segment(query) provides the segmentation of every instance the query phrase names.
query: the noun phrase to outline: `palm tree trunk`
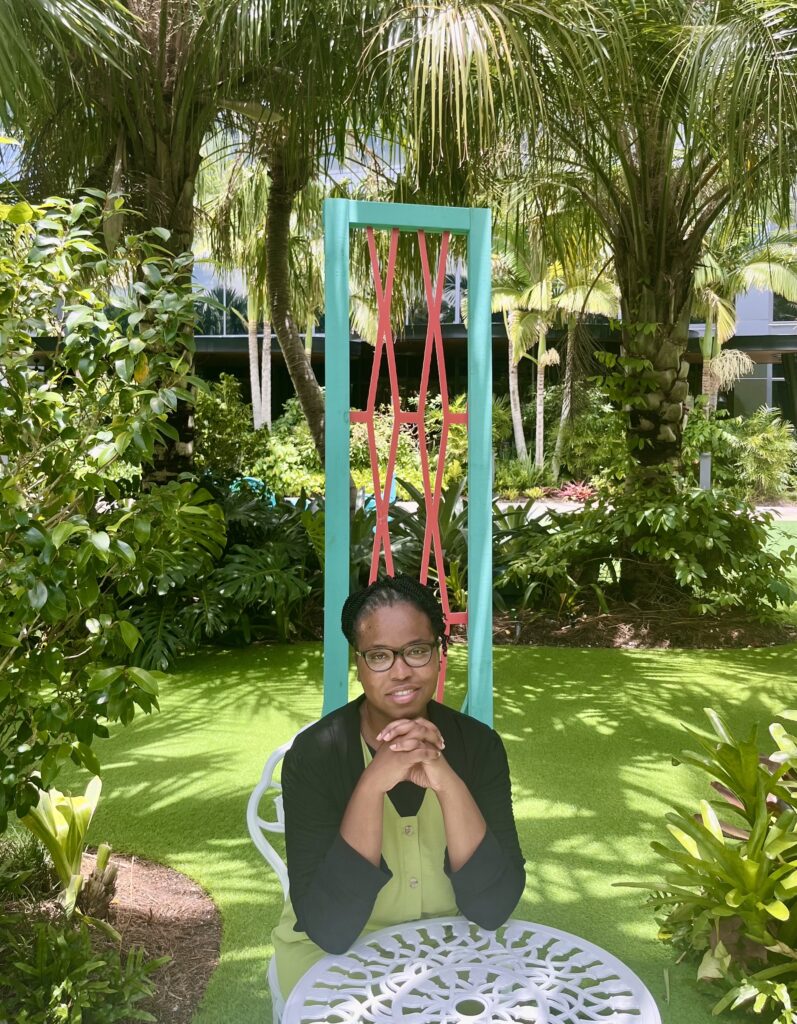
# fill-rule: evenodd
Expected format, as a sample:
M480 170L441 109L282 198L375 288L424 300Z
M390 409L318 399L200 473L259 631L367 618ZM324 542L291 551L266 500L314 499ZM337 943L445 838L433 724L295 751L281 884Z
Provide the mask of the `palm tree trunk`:
M306 174L289 172L280 154L269 154L271 182L267 205L266 230L267 264L267 287L270 303L270 316L297 396L301 405L317 450L323 464L325 455L324 428L324 397L313 371L291 311L289 250L290 236L290 220L295 197L307 180Z
M552 474L555 482L558 482L561 469L561 459L565 433L571 416L575 361L575 353L577 321L575 315L569 315L567 326L567 345L561 414L552 462Z
M535 441L535 468L543 469L544 464L544 388L545 368L543 363L538 359L537 366L536 396Z
M621 386L629 400L626 406L628 417L627 432L631 453L643 478L662 467L677 468L680 463L689 365L685 359L692 302L694 267L698 259L701 240L694 233L685 240L679 236L662 240L652 234L640 251L640 242L620 234L611 239L621 297L622 345L624 356L632 361L624 368ZM656 256L660 250L670 253L665 273ZM654 222L666 219L663 215Z
M508 346L509 354L508 366L509 376L509 392L510 406L516 452L519 459L523 460L527 459L527 450L522 421L522 412L519 393L518 374L518 364L514 358L514 347L511 339Z
M248 320L248 344L250 379L252 412L253 416L253 425L255 430L261 429L262 424L261 412L262 404L260 377L260 358L257 328L258 324L257 319L250 316Z
M270 430L272 423L271 410L272 370L271 347L271 322L265 321L263 325L263 333L261 363L260 398L261 403L260 414L261 426L265 426Z

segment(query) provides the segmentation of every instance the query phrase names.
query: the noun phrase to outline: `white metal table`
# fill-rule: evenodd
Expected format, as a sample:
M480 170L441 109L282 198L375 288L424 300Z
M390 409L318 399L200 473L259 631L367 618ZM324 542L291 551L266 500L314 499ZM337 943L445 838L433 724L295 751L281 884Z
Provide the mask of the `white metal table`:
M285 1006L282 1024L502 1024L662 1024L654 999L638 977L616 957L577 936L532 922L512 920L494 932L481 929L460 916L416 921L371 933L342 955L328 955L308 971L293 990Z

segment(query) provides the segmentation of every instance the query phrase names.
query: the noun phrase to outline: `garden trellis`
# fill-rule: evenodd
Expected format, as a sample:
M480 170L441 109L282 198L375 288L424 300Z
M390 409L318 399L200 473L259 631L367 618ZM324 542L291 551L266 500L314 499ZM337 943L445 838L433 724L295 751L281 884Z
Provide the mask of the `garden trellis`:
M448 632L453 624L466 625L468 638L468 692L463 710L492 725L492 456L491 433L492 372L490 280L491 268L491 219L489 210L328 199L324 205L326 332L326 477L324 651L324 714L342 705L348 700L348 648L340 629L340 610L350 590L350 513L349 462L351 422L365 423L368 432L376 511L376 522L370 577L373 581L381 567L390 575L394 573L388 514L398 440L402 427L409 424L418 430L424 495L424 537L420 578L425 583L433 564L436 571ZM416 233L428 317L417 410L401 408L391 312L399 232ZM468 436L468 603L464 613L450 609L438 520L448 434L452 424L466 423ZM351 230L366 231L378 313L377 339L366 410L350 412L349 242ZM467 361L467 413L450 408L440 318L449 241L453 234L466 236L468 293ZM386 366L393 420L391 442L386 466L378 465L374 427L377 394L383 362ZM442 408L442 427L437 463L433 473L426 441L427 392L433 363L437 366ZM380 267L375 233L389 232L388 256ZM430 265L428 235L440 235L437 265ZM442 699L446 666L443 658L437 696Z

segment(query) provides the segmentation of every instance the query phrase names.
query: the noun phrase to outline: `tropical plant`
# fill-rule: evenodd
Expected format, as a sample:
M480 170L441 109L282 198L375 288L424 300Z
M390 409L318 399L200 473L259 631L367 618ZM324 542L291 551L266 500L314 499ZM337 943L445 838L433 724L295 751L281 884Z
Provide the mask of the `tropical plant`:
M494 117L504 130L504 141L489 153L481 184L516 198L520 216L530 194L545 209L552 209L565 191L579 196L611 251L620 295L622 348L627 360L619 366L627 381L628 432L637 471L678 459L688 386L685 358L695 279L708 231L722 218L735 229L789 220L789 183L794 177L794 153L789 134L797 104L797 86L790 71L794 29L787 11L756 0L707 7L680 0L666 0L654 8L640 3L619 13L615 3L591 5L592 30L582 29L580 8L568 13L575 42L567 75L558 65L567 43L547 38L548 48L532 51L498 25L485 31L486 43L514 46L513 72L503 80L511 83L515 95L550 75L539 94L557 109L539 132L529 131L530 117L513 118L500 103ZM445 9L449 40L473 24L468 4ZM488 89L487 75L496 75L497 58L476 66L463 95ZM463 101L448 112L458 126L473 112ZM480 108L487 118L495 112L484 102ZM505 16L518 25L514 6ZM470 167L471 179L478 176L478 167Z
M797 987L797 740L777 721L769 727L778 749L770 758L759 755L755 723L744 738L738 737L719 714L706 709L714 734L708 738L687 728L697 749L684 751L678 760L707 774L721 799L701 800L698 815L683 806L667 815L668 828L678 847L653 842L653 849L666 863L663 881L630 884L652 891L649 902L660 917L659 937L685 956L700 960L697 979L720 985L728 990L713 1009L715 1014L729 1008L749 1007L777 1024L791 1024ZM781 717L797 719L796 712L784 712Z
M732 490L750 500L762 500L783 497L792 489L797 473L797 442L793 425L784 419L774 410L762 408L749 416L728 418L723 410L704 416L690 416L684 434L684 463L688 474L697 482L700 453L709 452L712 456L712 485Z
M705 321L700 344L703 361L702 393L707 396L707 408L716 408L718 391L727 390L740 377L753 371L752 361L744 352L722 348L736 332L736 298L755 288L777 292L790 301L797 301L797 235L786 231L766 232L760 237L730 229L727 224L719 222L707 237L701 261L695 272L695 297L693 317Z
M649 478L643 487L632 476L622 486L588 501L579 514L549 512L552 528L543 543L530 545L506 571L516 577L555 582L555 588L540 591L541 606L555 612L583 605L587 597L605 610L630 601L640 608L680 607L692 614L718 615L733 609L751 617L764 618L797 600L797 590L790 574L797 563L797 553L793 546L776 555L768 549L768 532L773 516L757 511L733 493L720 490L706 491L690 486L669 474L662 474L654 486Z
M0 350L4 384L0 391L0 750L2 754L2 830L12 809L22 816L38 803L40 790L51 788L63 763L71 759L95 774L100 773L92 738L107 735L106 722L130 722L137 708L147 712L157 707L157 681L151 674L125 664L141 640L123 605L127 595L169 583L179 572L178 557L190 556L192 547L217 544L223 533L219 510L189 483L175 484L126 497L116 471L139 474L170 430L165 417L185 391L192 338L182 328L193 315L194 296L185 276L186 261L163 254L160 236L128 239L109 256L100 245L102 197L86 197L75 203L54 199L36 208L25 203L0 208ZM190 534L182 540L177 532L190 521Z
M430 556L429 577L440 582L443 575L455 608L465 608L467 601L467 507L462 498L465 482L461 479L451 483L441 494L437 508L437 522L443 565L439 565L427 534L426 518L418 513L426 508L424 493L404 479L399 481L416 505L415 512L398 506L392 513L391 534L394 563L398 571L419 577L424 553L428 543Z
M21 818L21 822L47 849L62 887L61 898L67 917L77 908L93 918L106 919L116 886L116 867L109 864L110 846L102 843L98 849L95 866L87 877L82 873L82 860L85 849L87 832L97 806L102 786L101 779L94 775L82 796L65 795L56 789L41 790L37 805Z
M40 59L42 50L31 45L31 39L41 40L51 55L59 55L64 62L72 60L77 52L87 59L115 61L120 47L136 45L126 29L118 6L105 0L62 0L55 9L50 0L3 0L0 10L0 23L3 27L3 44L0 48L0 96L4 109L17 121L21 121L33 105L48 105L53 112L57 107L57 100L45 67Z
M208 220L206 234L212 260L221 271L242 272L247 294L247 323L252 417L255 430L271 426L271 326L267 318L262 322L269 305L265 290L265 232L266 200L269 184L266 170L255 163L245 163L239 158L226 165L219 180L215 182L216 165L205 166L203 178L212 178L213 184L203 190L208 194L202 199L203 213ZM262 323L262 346L258 338Z
M117 945L100 942L95 931L83 921L50 919L30 914L0 912L0 1003L8 1019L33 1024L50 1024L55 1021L64 1024L122 1024L129 1021L155 1022L156 1018L138 1004L153 997L155 987L151 975L167 962L166 958L147 960L142 949L133 949L123 956Z
M212 382L195 397L195 462L197 469L216 479L226 481L242 475L248 475L254 464L268 449L268 433L260 432L254 424L251 407L242 401L240 381L232 374L222 373L217 382Z

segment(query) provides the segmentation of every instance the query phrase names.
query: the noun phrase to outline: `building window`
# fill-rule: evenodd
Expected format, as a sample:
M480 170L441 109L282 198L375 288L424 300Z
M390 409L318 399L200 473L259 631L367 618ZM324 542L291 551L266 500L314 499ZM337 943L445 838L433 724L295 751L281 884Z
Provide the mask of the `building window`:
M763 406L778 410L784 417L789 406L789 399L784 377L782 364L769 364L759 363L755 365L753 374L739 379L733 387L733 415L750 415Z
M786 299L780 295L775 293L773 297L773 322L789 322L797 320L797 304Z

